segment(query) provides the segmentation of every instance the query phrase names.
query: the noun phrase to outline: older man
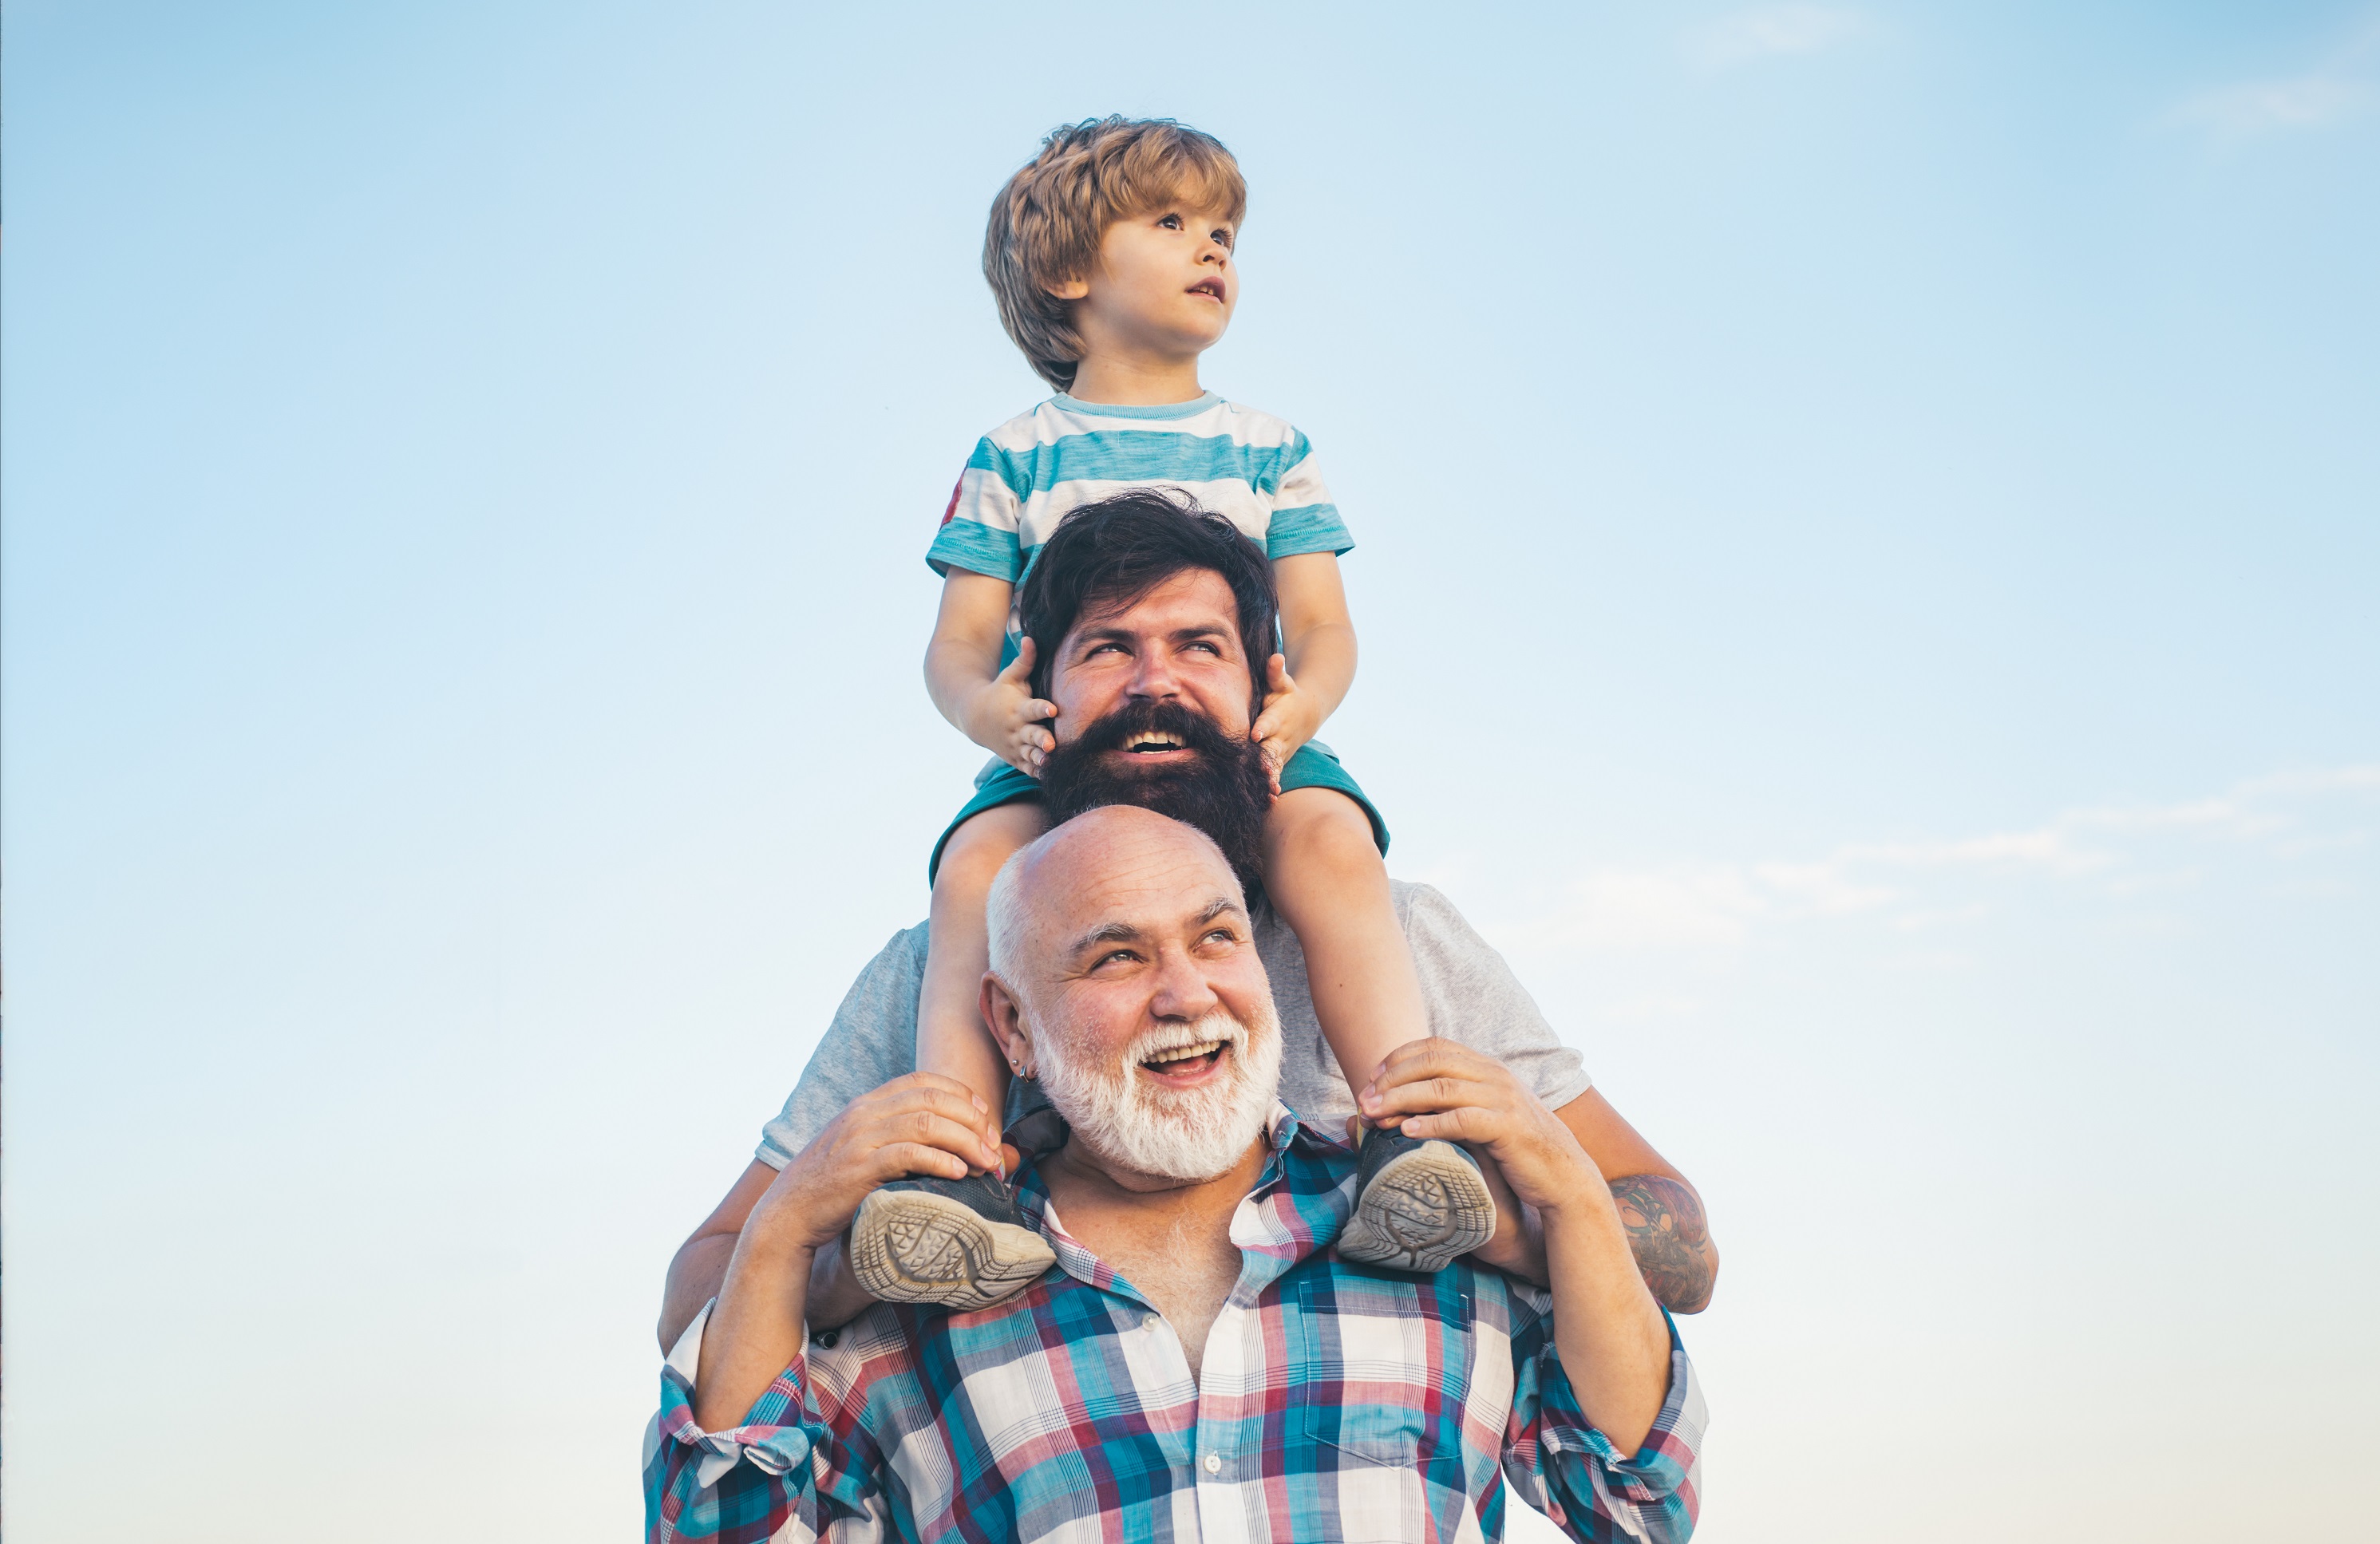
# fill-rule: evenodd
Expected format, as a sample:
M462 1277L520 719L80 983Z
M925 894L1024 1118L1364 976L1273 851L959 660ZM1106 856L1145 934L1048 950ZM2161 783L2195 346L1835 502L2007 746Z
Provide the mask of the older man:
M1542 1223L1547 1292L1463 1260L1427 1278L1348 1263L1330 1247L1351 1212L1356 1164L1348 1148L1305 1125L1275 1097L1282 1046L1269 986L1233 867L1204 834L1147 810L1113 806L1074 818L1015 856L994 887L984 1013L1013 1063L1038 1080L1068 1128L1063 1143L1020 1176L1026 1212L1060 1265L1016 1298L971 1314L885 1304L804 1347L810 1271L876 1184L905 1172L964 1175L983 1146L972 1097L955 1081L915 1073L863 1096L777 1173L742 1229L722 1288L670 1357L646 1466L650 1538L1404 1539L1500 1537L1508 1489L1581 1538L1683 1539L1692 1532L1701 1407L1689 1362L1640 1276L1614 1202L1575 1137L1504 1067L1445 1040L1399 1049L1365 1108L1410 1134L1476 1143Z
M1011 773L990 778L965 816L1002 800L1038 795L1054 821L1085 808L1119 802L1161 810L1208 831L1245 874L1253 868L1268 790L1248 740L1276 628L1268 565L1225 520L1141 492L1077 509L1037 556L1036 609L1022 620L1042 645L1035 691L1060 705L1055 754L1038 784ZM1576 1134L1619 1201L1637 1259L1658 1299L1676 1312L1695 1312L1708 1301L1718 1262L1694 1188L1606 1102L1500 957L1432 887L1393 885L1433 1031L1502 1060ZM718 1287L740 1228L780 1169L854 1099L915 1068L914 1045L927 928L898 934L856 982L781 1115L769 1123L753 1162L672 1261L658 1333L665 1350ZM1356 1108L1356 1094L1321 1038L1296 937L1267 908L1257 908L1254 937L1271 976L1284 1025L1282 1096L1303 1117L1333 1130ZM839 1324L868 1305L836 1246L822 1252L810 1305L814 1323ZM1532 1239L1507 1226L1479 1258L1543 1279ZM1162 721L1184 737L1181 754L1156 758L1118 751L1125 730Z

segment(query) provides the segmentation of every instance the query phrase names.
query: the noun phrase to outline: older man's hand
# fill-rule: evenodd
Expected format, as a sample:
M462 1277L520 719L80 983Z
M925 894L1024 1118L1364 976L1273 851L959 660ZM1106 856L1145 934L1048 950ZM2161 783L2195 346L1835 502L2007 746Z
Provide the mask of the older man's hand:
M869 1193L886 1181L915 1174L964 1179L970 1168L998 1168L1002 1156L984 1138L990 1113L981 1099L956 1080L920 1071L892 1080L855 1101L778 1174L745 1227L746 1238L784 1248L814 1251L842 1234Z
M1585 1197L1604 1199L1603 1177L1570 1128L1502 1064L1458 1043L1436 1038L1409 1043L1392 1051L1357 1103L1365 1116L1383 1125L1403 1116L1400 1128L1409 1137L1466 1142L1489 1153L1515 1197L1542 1213L1558 1212Z

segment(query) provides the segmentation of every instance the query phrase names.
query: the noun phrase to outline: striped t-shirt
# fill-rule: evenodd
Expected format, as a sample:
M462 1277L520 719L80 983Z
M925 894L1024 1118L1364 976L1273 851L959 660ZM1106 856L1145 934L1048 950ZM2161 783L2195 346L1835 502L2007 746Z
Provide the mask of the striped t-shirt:
M959 568L1019 584L1059 522L1073 509L1131 486L1166 486L1184 491L1206 508L1224 515L1272 559L1316 552L1343 553L1354 542L1317 469L1306 437L1278 417L1208 392L1191 402L1159 405L1093 405L1061 393L980 439L960 478L927 559L938 574Z

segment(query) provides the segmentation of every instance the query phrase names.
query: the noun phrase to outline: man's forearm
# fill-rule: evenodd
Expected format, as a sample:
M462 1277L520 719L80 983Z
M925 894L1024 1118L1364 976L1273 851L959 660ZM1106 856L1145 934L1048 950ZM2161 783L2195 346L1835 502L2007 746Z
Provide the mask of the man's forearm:
M696 1424L708 1432L739 1426L751 1407L802 1351L806 1306L813 1251L759 1243L748 1234L740 1238L703 1333L693 1405Z
M673 1261L666 1279L663 1308L658 1329L661 1347L666 1355L706 1304L719 1295L735 1248L736 1235L713 1233L688 1239ZM809 1276L807 1312L812 1330L838 1329L872 1306L875 1300L857 1284L839 1239L817 1251Z
M1614 1206L1584 1195L1575 1203L1543 1217L1556 1337L1563 1369L1586 1417L1626 1456L1642 1445L1668 1395L1669 1342L1667 1328L1637 1269Z
M1658 1174L1634 1174L1609 1180L1609 1188L1637 1266L1655 1298L1673 1313L1699 1313L1710 1300L1718 1263L1698 1195L1683 1182Z

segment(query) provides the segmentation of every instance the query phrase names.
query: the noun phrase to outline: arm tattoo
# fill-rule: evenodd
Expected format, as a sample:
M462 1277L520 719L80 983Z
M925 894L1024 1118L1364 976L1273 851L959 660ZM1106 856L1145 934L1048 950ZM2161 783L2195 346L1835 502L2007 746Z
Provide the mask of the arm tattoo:
M1610 1180L1609 1187L1633 1254L1655 1298L1673 1312L1696 1313L1707 1305L1712 1290L1712 1271L1703 1248L1707 1239L1706 1224L1699 1199L1689 1186L1658 1175L1632 1175Z

